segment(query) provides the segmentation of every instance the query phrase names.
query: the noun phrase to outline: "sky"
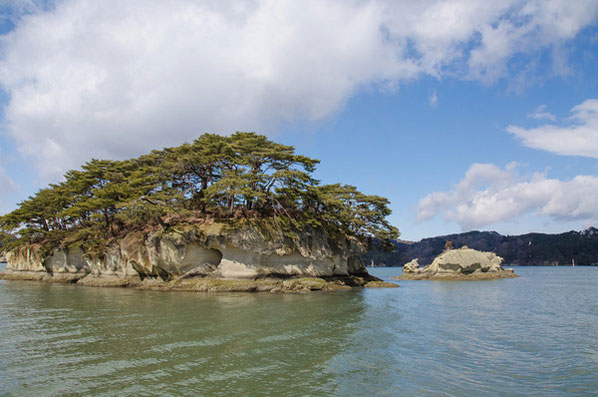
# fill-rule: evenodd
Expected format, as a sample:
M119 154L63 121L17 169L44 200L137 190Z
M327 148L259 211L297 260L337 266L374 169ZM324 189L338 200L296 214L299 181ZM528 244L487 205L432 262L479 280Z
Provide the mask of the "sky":
M470 230L494 230L507 235L534 232L554 233L598 226L598 0L408 1L376 0L171 0L0 0L0 215L16 208L17 203L91 158L125 159L157 149L190 141L205 132L228 134L238 131L254 131L296 148L298 152L321 160L315 176L324 183L350 183L363 192L388 197L393 212L389 219L407 241Z

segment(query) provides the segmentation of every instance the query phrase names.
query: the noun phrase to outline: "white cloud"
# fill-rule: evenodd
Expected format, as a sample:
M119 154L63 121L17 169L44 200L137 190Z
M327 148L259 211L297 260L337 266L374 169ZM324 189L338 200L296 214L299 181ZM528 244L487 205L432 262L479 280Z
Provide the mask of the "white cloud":
M546 119L552 121L556 121L556 116L546 111L546 105L540 105L530 114L527 116L534 119Z
M19 188L13 180L6 172L4 168L0 164L0 216L9 210L8 209L12 207L11 201L9 197L10 194L16 192ZM0 159L2 159L2 155L0 151Z
M527 129L511 125L507 127L507 131L521 139L524 145L532 148L544 150L558 154L563 155L583 156L587 157L598 158L598 99L588 99L582 103L572 108L571 115L566 125L547 124L536 128Z
M428 101L430 106L435 107L438 103L438 96L437 91L434 91L430 96Z
M419 201L417 210L418 220L424 221L440 214L445 220L457 222L463 230L469 230L503 222L513 221L526 214L549 217L557 221L578 220L593 223L598 222L598 176L579 175L568 181L548 178L545 174L537 173L525 178L519 177L516 172L516 166L510 165L502 169L494 165L474 163L468 170L463 180L450 191L431 193Z
M0 7L2 11L2 14L0 14L0 20L4 21L8 21L14 23L18 22L18 19L23 15L38 12L44 10L44 0L0 0Z
M6 173L3 167L0 166L0 195L6 194L14 191L17 190L17 186L14 182Z
M336 113L352 95L368 85L387 90L423 75L476 79L488 83L516 72L508 60L519 54L527 55L562 46L582 28L596 21L598 0L513 0L497 2L463 0L400 2L381 0L364 1L306 0L239 0L230 2L183 0L164 1L154 0L57 0L54 6L42 8L29 6L13 31L1 38L0 83L11 99L4 113L7 129L23 154L32 157L45 177L55 176L93 156L119 158L192 139L204 131L228 133L238 130L275 131L278 124L295 120L317 121ZM30 0L26 4L44 4Z

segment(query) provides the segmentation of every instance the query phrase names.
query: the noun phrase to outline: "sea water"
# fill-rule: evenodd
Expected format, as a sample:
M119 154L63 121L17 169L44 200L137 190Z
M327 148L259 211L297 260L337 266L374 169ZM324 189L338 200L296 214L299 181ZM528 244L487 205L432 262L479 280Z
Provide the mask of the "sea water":
M296 294L245 293L219 294L142 291L0 280L0 394L19 395L262 395L344 395L589 395L598 393L598 267L517 267L518 279L468 282L444 281L400 281L397 289L368 289L345 292ZM401 268L376 268L370 272L385 279L401 273Z

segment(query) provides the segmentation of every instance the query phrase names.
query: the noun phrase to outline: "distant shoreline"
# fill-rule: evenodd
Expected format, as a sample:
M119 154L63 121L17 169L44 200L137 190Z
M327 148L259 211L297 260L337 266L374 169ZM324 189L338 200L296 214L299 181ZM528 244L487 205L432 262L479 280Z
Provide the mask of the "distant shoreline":
M573 231L557 234L531 233L520 235L502 235L496 232L488 232L472 231L463 233L427 238L417 242L393 241L395 252L386 251L383 246L374 246L372 250L362 256L365 263L369 264L373 262L376 266L384 264L391 266L400 266L416 258L422 266L432 262L436 256L440 254L449 243L453 248L467 247L486 252L493 252L504 259L504 263L510 266L517 264L521 266L571 266L574 261L575 266L583 265L590 266L598 266L598 228L590 227L582 231Z

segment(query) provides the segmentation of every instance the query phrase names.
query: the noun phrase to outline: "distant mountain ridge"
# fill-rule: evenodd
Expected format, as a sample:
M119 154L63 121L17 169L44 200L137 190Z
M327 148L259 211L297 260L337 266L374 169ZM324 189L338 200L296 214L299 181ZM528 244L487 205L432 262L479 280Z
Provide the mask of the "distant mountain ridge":
M465 245L474 249L493 252L504 258L506 265L525 265L529 266L550 265L570 265L574 259L576 265L598 265L598 229L594 227L581 231L571 231L559 234L528 233L523 235L505 236L495 232L483 232L477 231L427 238L417 242L412 242L400 240L394 241L396 249L393 253L385 252L377 245L363 257L368 267L373 261L376 266L400 266L418 257L420 265L427 265L444 250L447 241L451 242L454 248L459 248Z

